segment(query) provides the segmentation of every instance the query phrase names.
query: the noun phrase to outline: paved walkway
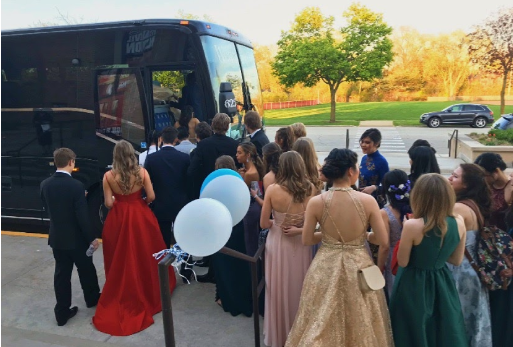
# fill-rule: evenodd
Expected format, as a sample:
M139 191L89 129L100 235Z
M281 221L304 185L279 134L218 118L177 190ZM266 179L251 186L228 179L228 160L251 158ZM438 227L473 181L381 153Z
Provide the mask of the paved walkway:
M95 310L86 308L75 269L72 279L73 304L79 307L78 314L62 327L56 325L53 310L55 303L53 283L54 260L46 239L34 237L1 235L2 256L1 286L2 292L2 313L1 317L2 331L2 347L46 347L75 346L79 347L114 346L134 347L147 346L164 347L164 337L161 313L154 316L155 323L144 331L127 337L115 337L97 331L90 322ZM232 317L229 313L225 313L214 301L215 285L194 282L190 285L183 284L180 278L172 298L176 343L180 347L212 346L229 347L253 346L253 319L243 316ZM94 260L97 270L101 288L105 280L103 265L102 248L94 254Z

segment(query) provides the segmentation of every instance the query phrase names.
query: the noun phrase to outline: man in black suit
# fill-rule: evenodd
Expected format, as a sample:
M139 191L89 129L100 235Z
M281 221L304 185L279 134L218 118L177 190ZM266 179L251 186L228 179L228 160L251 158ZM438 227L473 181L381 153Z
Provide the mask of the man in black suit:
M95 237L89 220L87 202L85 196L85 190L82 183L72 178L71 174L75 166L75 153L67 148L61 148L54 151L54 162L57 169L55 174L43 181L40 186L40 194L50 218L49 244L52 249L55 260L54 286L57 303L54 310L58 326L64 326L69 319L76 315L78 306L71 307L71 279L73 266L76 265L87 308L96 306L100 296L100 291L95 267L92 260L92 256L87 256L86 252L91 244L96 250L100 244Z
M212 125L213 135L205 139L203 139L198 143L191 160L191 164L188 171L189 176L196 182L196 191L194 192L195 198L198 198L200 193L199 190L204 180L209 174L215 170L215 163L218 158L223 155L227 155L232 156L235 160L238 144L236 140L226 136L228 130L230 125L230 118L227 114L219 113L213 118ZM210 266L208 273L202 276L197 276L198 282L215 282L214 274L212 266ZM209 258L208 256L204 261L203 265L206 266Z
M197 145L197 147L194 152L188 172L191 179L197 182L197 188L194 194L194 198L199 198L199 190L204 180L209 174L215 170L215 162L217 158L223 155L227 155L231 156L235 159L238 143L236 140L226 136L226 133L230 125L230 119L228 115L223 113L219 113L213 118L212 125L212 130L214 134L206 139L202 139Z
M255 111L250 111L246 113L244 119L244 123L247 131L250 137L250 142L254 144L257 150L258 155L262 158L262 147L270 142L265 132L262 129L262 123L260 115Z
M161 138L162 145L161 150L148 156L146 160L145 167L152 181L156 197L153 203L153 211L158 221L165 243L168 248L176 243L171 232L172 226L179 211L189 202L188 193L188 184L187 173L190 163L190 156L177 150L172 145L176 139L177 135L177 130L173 127L167 127L162 131Z

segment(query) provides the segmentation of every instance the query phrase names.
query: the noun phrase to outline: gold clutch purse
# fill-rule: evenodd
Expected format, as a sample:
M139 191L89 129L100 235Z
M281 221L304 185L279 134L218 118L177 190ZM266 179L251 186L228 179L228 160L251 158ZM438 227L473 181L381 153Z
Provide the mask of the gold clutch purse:
M360 288L362 292L375 291L381 289L385 286L385 279L378 266L374 265L363 269L358 270L358 280Z

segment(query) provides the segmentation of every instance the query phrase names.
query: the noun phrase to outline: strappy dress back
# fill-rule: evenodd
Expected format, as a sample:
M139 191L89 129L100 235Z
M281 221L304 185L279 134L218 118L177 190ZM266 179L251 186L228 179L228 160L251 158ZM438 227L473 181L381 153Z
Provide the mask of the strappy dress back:
M286 343L286 347L339 346L364 347L386 347L393 346L393 342L389 316L383 290L362 293L358 284L357 270L373 265L373 262L365 246L368 221L364 207L358 197L358 193L350 188L333 188L321 196L324 206L321 221L322 243L307 273L304 283L299 310L294 324ZM347 240L343 237L344 226L336 224L331 215L335 214L354 213L353 217L361 220L361 232L355 239ZM357 211L348 209L337 211L330 210L333 198L337 194L348 194ZM325 232L325 225L333 222L340 240Z
M267 346L275 346L282 347L285 343L298 309L303 281L312 260L312 247L302 245L302 235L289 236L284 234L282 227L292 226L297 227L302 227L304 223L305 211L305 203L293 203L293 197L291 196L286 212L273 211L274 221L267 238L265 256L265 277L266 281L264 327L264 341ZM301 213L290 213L292 205L301 206Z

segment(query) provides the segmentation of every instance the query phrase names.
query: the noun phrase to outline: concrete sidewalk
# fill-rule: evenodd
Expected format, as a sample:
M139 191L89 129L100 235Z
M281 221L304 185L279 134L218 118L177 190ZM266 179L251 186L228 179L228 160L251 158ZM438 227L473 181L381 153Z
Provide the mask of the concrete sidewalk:
M2 318L2 347L18 347L33 346L37 347L84 346L122 346L126 347L137 346L164 346L164 337L161 313L154 316L155 323L144 331L127 337L115 337L97 331L90 322L96 308L86 309L77 274L75 269L72 279L73 304L79 307L78 314L62 327L56 325L53 310L55 303L53 284L54 260L46 238L1 235L2 257ZM177 278L177 285L172 298L176 345L180 347L215 346L232 347L254 346L253 333L253 319L241 315L236 317L224 312L214 301L215 285L194 282L190 285L183 284L181 278ZM94 254L94 262L96 266L101 288L105 281L102 250L101 248Z

